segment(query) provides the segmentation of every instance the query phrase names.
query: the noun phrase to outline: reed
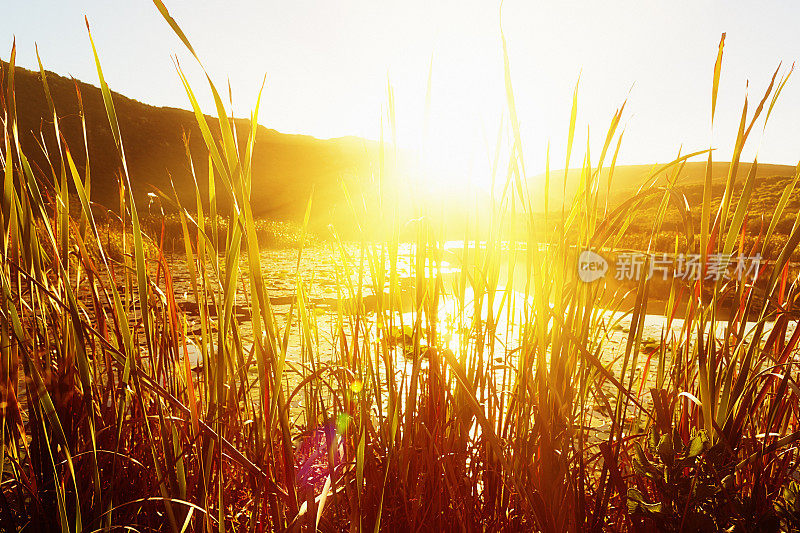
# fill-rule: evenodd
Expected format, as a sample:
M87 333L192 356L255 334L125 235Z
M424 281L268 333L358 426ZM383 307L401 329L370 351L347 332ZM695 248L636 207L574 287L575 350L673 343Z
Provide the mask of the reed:
M179 302L159 225L148 224L134 202L113 101L92 43L99 81L120 164L118 253L112 253L92 206L90 168L78 169L61 134L43 67L41 72L58 146L48 147L49 175L30 168L16 125L13 47L3 99L0 309L0 474L0 521L9 531L221 531L538 530L764 531L799 528L797 340L794 282L787 263L800 240L800 213L784 213L798 180L794 177L758 236L745 239L755 171L741 177L738 159L754 125L764 126L790 74L777 72L754 112L745 105L722 201L712 205L710 172L700 206L691 205L677 189L683 163L711 150L682 155L654 170L635 197L619 206L606 206L601 193L611 185L622 136L618 128L624 105L613 116L599 158L582 155L579 192L542 215L532 211L532 195L552 198L561 177L551 172L541 190L528 187L508 58L505 62L511 148L508 160L496 166L490 211L467 215L462 249L447 248L436 205L421 195L415 199L414 240L401 243L402 221L390 164L396 144L391 89L376 198L350 198L361 239L345 242L334 235L328 245L337 258L337 303L328 323L322 321L309 295L315 281L300 270L309 240L306 229L298 229L294 300L287 318L274 312L260 262L262 240L249 203L258 100L247 131L237 131L211 78L207 77L217 114L213 129L180 66L177 70L208 150L207 194L184 206L171 190L161 194L177 208L171 233L178 236L200 323L192 332ZM665 326L659 339L646 339L644 320L656 283L643 276L626 299L609 284L580 282L573 267L576 249L616 249L648 200L658 205L642 250L656 250L666 217L678 213L674 252L701 254L704 275L719 252L734 257L775 250L758 288L752 277L666 286ZM568 130L566 169L572 164L579 97L576 85ZM160 0L153 2L201 67L190 42ZM723 37L713 74L712 121L722 65ZM795 220L784 239L776 240L775 226L788 214ZM235 319L241 305L249 306L250 328ZM231 209L220 213L216 199L223 194L233 199ZM288 354L292 333L301 340L300 357ZM525 232L512 231L522 216Z

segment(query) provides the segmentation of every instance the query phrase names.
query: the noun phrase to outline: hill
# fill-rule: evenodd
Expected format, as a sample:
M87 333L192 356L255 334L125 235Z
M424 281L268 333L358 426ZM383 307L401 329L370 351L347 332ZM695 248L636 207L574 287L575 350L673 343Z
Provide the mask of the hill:
M790 165L759 164L745 222L746 242L748 246L759 242L759 235L767 229L784 191L794 180L797 169ZM608 208L613 209L636 194L640 187L652 181L649 177L656 177L653 173L660 165L632 165L616 167L609 188L607 168L600 170L600 198L608 197ZM688 162L681 170L675 185L676 191L684 196L691 216L694 235L699 235L706 168L706 162ZM656 196L636 207L636 216L627 228L619 244L631 248L646 248L655 222L661 197ZM653 244L657 250L670 251L674 249L676 236L684 244L685 225L678 209L672 206L667 210L662 226ZM795 222L795 215L800 209L800 195L795 193L789 196L786 207L776 226L776 237L767 248L767 252L775 254L790 233ZM724 192L729 166L729 162L720 162L712 164L712 194L711 205L712 221L718 209ZM551 172L551 180L549 204L551 213L560 212L562 191L564 187L564 170ZM540 216L544 215L544 176L538 176L529 181L532 201ZM740 163L732 198L732 206L737 206L745 180L751 168L751 163ZM566 194L568 206L577 189L580 170L570 169L567 174ZM671 175L672 169L657 175L656 185L664 186ZM733 207L729 214L729 220L733 213Z
M319 222L328 221L346 211L340 180L357 189L369 181L371 161L376 152L375 143L352 137L324 140L304 135L283 134L259 125L253 157L252 205L255 215L280 220L298 220L303 216L311 190L315 189L314 215ZM184 134L188 136L196 174L203 196L207 193L207 152L193 113L187 110L152 106L113 92L114 100L134 193L141 203L154 186L165 192L171 191L169 175L187 205L194 205L194 186L183 140ZM85 152L78 97L82 99L86 123L93 200L112 209L118 207L118 178L121 167L108 123L100 89L92 85L47 71L46 76L59 119L59 126L80 170L85 166ZM49 151L58 152L40 73L17 67L15 71L14 88L21 144L32 163L49 176L48 163L41 145L41 138ZM8 87L8 64L0 62L2 93L6 96ZM239 132L249 131L249 121L238 119L234 123ZM217 118L208 117L209 124L218 131ZM227 201L220 195L219 201L223 204Z
M608 179L609 169L605 167L600 171L600 194L605 195L609 191L609 204L616 205L633 195L662 164L652 165L630 165L616 166L610 184ZM693 161L685 164L680 173L675 186L686 194L691 206L700 205L705 180L706 168L706 161ZM756 195L771 190L786 182L795 175L795 167L788 165L767 164L759 163L756 173ZM581 169L568 169L565 188L564 184L564 169L550 172L550 209L560 208L562 191L566 190L566 199L572 198L577 190L581 173ZM720 196L724 189L729 167L729 162L713 162L712 169L713 191ZM534 209L544 210L543 187L545 175L539 175L529 180L531 194L534 201ZM743 162L739 165L737 184L741 185L750 170L751 164ZM657 185L665 185L673 172L674 167L658 174ZM781 186L778 195L783 191Z
M285 134L259 125L253 157L253 183L251 202L256 216L278 220L296 221L302 219L312 188L315 192L312 220L317 227L351 219L341 186L342 181L355 196L370 186L373 166L377 163L378 144L354 137L323 140L304 135ZM187 136L202 196L207 194L207 152L192 112L180 109L153 106L113 93L134 194L142 206L148 205L146 195L155 187L169 193L171 177L183 202L194 205L194 185L182 137ZM118 207L118 179L120 168L99 87L47 71L46 75L59 118L60 128L80 170L85 167L85 151L78 95L82 101L87 129L86 140L90 157L93 201L113 209ZM58 151L39 72L16 67L14 83L17 117L22 145L33 165L49 176L48 164L42 144L52 153ZM795 172L794 166L759 164L752 203L751 216L768 213ZM609 204L613 207L633 195L658 165L629 165L616 167L609 187L607 167L599 171L601 195L608 191ZM701 204L706 162L686 162L676 185L694 209ZM577 189L581 170L570 168L564 185L564 170L550 172L550 210L559 210L563 190L568 201ZM463 222L466 206L474 204L454 196L449 201L447 218L456 229ZM729 163L717 162L712 165L715 199L721 197ZM543 190L544 176L540 175L529 180L534 210L544 210ZM1 95L7 95L8 86L8 63L0 62ZM647 224L649 211L644 209L640 228L632 227L634 233L643 232ZM739 171L739 186L750 169L750 163L741 163ZM238 118L234 123L240 133L248 130L249 122ZM677 226L676 217L668 216L666 227ZM206 117L212 129L218 131L216 118ZM800 207L799 197L791 199L789 208ZM664 184L670 171L660 173L659 183ZM218 186L219 202L224 207L226 200Z

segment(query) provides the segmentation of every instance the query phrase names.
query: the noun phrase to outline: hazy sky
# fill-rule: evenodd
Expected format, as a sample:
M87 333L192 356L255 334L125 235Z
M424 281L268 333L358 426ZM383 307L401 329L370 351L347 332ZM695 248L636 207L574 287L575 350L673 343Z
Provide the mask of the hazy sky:
M264 73L268 78L259 123L278 130L327 137L355 135L378 139L388 77L394 87L399 143L411 147L419 145L425 114L425 95L429 63L433 57L432 99L427 146L442 167L481 174L487 161L486 139L493 147L504 102L499 3L492 1L261 1L249 0L205 1L166 0L167 6L190 38L218 86L230 78L237 114L248 114ZM551 141L552 168L562 168L572 91L580 73L578 154L586 143L586 124L590 125L592 154L597 155L614 109L628 96L621 163L644 163L669 161L683 144L684 152L707 148L712 140L709 125L712 71L721 32L728 32L713 143L718 149L717 160L729 158L749 78L752 110L780 61L787 67L800 56L800 3L767 1L543 1L505 0L502 16L530 174L543 170L546 142ZM88 16L109 84L117 91L150 104L187 107L188 103L171 60L174 53L199 85L197 68L150 1L26 1L5 4L0 22L1 58L8 59L13 35L17 40L19 65L35 67L34 42L38 44L47 69L97 83L83 17ZM791 79L774 112L762 143L759 130L754 132L749 157L760 143L760 161L795 164L800 156L800 79Z

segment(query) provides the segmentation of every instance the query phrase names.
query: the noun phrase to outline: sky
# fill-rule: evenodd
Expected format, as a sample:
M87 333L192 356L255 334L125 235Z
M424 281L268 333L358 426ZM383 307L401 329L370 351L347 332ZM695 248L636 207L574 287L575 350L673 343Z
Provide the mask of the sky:
M452 179L485 180L506 106L499 1L344 1L165 0L168 9L185 31L218 87L230 81L236 115L248 117L265 74L267 78L258 122L283 132L308 134L324 138L352 135L379 139L388 103L387 86L392 85L398 145L410 148L424 147L433 168ZM591 154L598 155L614 111L628 98L622 123L625 132L618 164L667 162L677 154L714 147L716 161L730 158L746 93L753 111L779 62L784 73L800 56L800 2L609 0L544 2L504 0L501 26L505 34L528 174L543 172L548 142L552 169L563 168L573 89L579 79L575 167L580 164L588 134ZM150 104L186 108L189 104L173 63L176 56L195 87L202 87L201 72L150 1L29 0L4 6L0 27L0 57L7 60L16 36L19 66L36 67L35 42L47 69L97 84L97 78L83 17L89 19L108 83L119 93ZM800 81L792 76L774 110L764 136L756 128L744 157L770 163L796 164L800 158ZM712 74L721 32L727 32L719 99L713 133L710 124ZM207 111L214 111L207 91L199 90ZM429 71L431 75L430 107L425 106Z

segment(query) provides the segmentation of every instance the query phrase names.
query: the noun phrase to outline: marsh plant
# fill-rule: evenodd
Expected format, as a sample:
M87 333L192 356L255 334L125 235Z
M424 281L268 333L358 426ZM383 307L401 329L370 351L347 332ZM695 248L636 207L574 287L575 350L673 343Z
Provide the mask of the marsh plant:
M258 100L247 131L237 130L214 83L207 77L218 117L206 117L181 67L177 69L207 149L208 175L195 175L196 203L185 206L171 190L162 192L162 201L175 204L174 222L200 324L189 332L159 234L134 201L114 103L93 44L99 82L119 161L119 251L110 254L92 203L92 175L73 161L81 146L66 146L42 67L41 73L56 143L46 146L49 168L33 168L21 147L15 112L14 53L4 76L0 170L2 174L0 297L0 436L0 522L7 531L379 531L582 530L763 531L798 528L798 403L795 280L788 275L788 260L800 240L799 213L785 212L798 180L794 176L753 239L746 230L757 162L742 176L738 160L753 128L763 128L789 75L778 70L754 109L746 100L721 201L712 203L710 169L700 203L691 203L676 189L686 160L701 157L713 164L710 149L682 155L652 170L637 194L620 205L606 206L600 194L611 185L622 138L619 126L624 104L612 118L601 153L572 156L578 105L577 86L567 129L565 169L582 160L580 186L573 199L557 197L561 174L548 171L544 184L529 188L508 61L505 68L511 155L497 164L489 212L469 215L461 249L449 254L431 202L417 198L411 259L412 310L402 313L397 295L409 292L400 270L403 221L389 167L375 166L376 195L350 199L360 241L330 243L340 262L337 293L352 304L332 310L333 337L325 341L308 297L312 280L294 274L295 298L287 317L274 312L260 263L259 225L249 203ZM671 229L675 253L700 254L704 269L711 253L768 257L758 290L751 278L667 284L663 336L648 341L643 334L645 314L653 294L650 278L639 279L626 299L609 284L579 281L573 266L575 250L614 250L645 208L652 214L642 252L653 250L669 214L687 222ZM723 56L723 37L712 75L711 118L713 122ZM193 46L160 0L153 2L194 58ZM246 332L235 315L246 297L251 327ZM789 214L795 220L790 230L776 241L776 224ZM290 331L301 338L300 357L288 357ZM609 358L611 331L622 336L622 352ZM550 200L544 215L531 208L535 194ZM439 318L445 298L454 304L446 326ZM299 266L307 240L301 228L296 251ZM446 278L442 264L446 256L459 267ZM385 131L394 130L390 91ZM223 213L216 202L222 194L232 200ZM397 144L393 138L380 149L390 153ZM523 220L523 238L510 229ZM723 298L729 313L719 319Z

